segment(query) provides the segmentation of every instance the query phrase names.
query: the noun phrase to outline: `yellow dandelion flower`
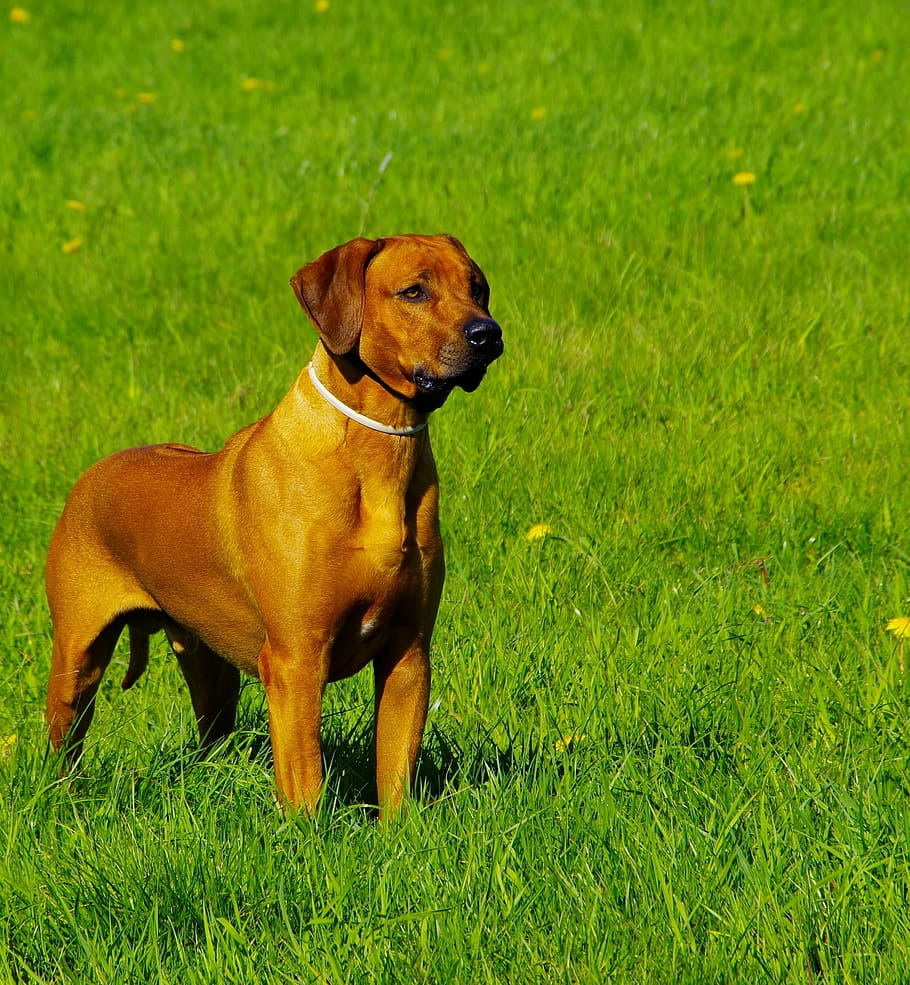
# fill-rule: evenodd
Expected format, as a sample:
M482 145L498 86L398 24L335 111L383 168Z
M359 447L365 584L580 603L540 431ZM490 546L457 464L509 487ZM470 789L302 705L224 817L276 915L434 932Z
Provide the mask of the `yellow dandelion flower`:
M753 172L743 171L734 175L732 179L733 184L740 187L745 187L754 184L756 180L756 176Z
M185 43L182 39L174 38L170 40L170 50L175 53L182 53L185 49Z
M542 106L537 106L532 109L530 113L531 119L538 121L544 120L547 115L547 109Z
M764 608L760 603L756 603L752 610L755 615L763 617L766 613Z
M526 535L526 539L530 542L541 540L549 536L552 532L551 526L545 523L538 523L531 526Z
M83 239L80 237L75 237L62 244L61 248L64 253L69 254L76 252L83 244Z
M66 203L66 207L74 211L84 212L86 211L86 207L84 203L78 200L68 200Z
M17 734L12 734L5 737L0 738L0 756L9 756L17 741Z
M886 625L886 630L893 633L900 640L910 638L910 617L904 616L891 619Z
M13 7L10 11L9 18L12 23L24 24L30 20L30 14L26 9L19 7Z
M317 13L323 13L327 12L330 8L330 0L315 0L314 8Z
M140 104L149 105L155 103L157 97L155 93L151 92L141 92L137 94L137 100Z
M583 733L573 732L562 736L554 744L557 752L562 753L568 752L570 749L584 741L588 737Z
M246 77L241 84L242 91L249 92L256 90L273 91L276 87L274 82L253 77Z

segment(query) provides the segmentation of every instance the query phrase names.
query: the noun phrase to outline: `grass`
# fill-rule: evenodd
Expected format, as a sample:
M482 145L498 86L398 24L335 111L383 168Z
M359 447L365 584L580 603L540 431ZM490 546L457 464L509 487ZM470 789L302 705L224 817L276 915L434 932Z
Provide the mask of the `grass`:
M0 218L0 599L0 980L20 982L806 982L904 983L910 974L908 782L910 674L886 620L910 613L908 277L908 12L902 3L713 5L528 3L272 4L89 6L71 1L29 5L27 23L0 22ZM262 688L245 686L237 740L203 761L196 754L188 699L161 644L141 685L122 697L115 667L104 684L82 778L61 784L46 753L41 714L51 640L41 578L47 541L70 484L89 463L120 447L171 439L213 448L282 397L314 344L286 281L305 260L349 237L415 230L458 234L487 273L508 349L475 395L458 394L433 418L449 572L435 642L432 705L415 804L402 823L379 830L369 814L369 675L331 688L324 722L329 783L318 823L282 816L274 804ZM525 536L535 522L552 530L534 543Z

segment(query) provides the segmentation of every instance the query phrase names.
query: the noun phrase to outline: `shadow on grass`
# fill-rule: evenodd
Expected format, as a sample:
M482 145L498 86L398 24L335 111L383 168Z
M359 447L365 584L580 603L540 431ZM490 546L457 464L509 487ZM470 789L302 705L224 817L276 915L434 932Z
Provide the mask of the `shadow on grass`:
M51 751L42 733L1 763L0 777L15 803L49 795L76 808L89 802L110 813L136 811L166 814L173 809L174 796L184 799L191 810L248 800L264 811L274 810L274 767L264 698L242 702L234 734L207 748L201 747L188 720L156 737L153 730L124 746L114 735L95 729L80 765L66 777L60 776L61 759ZM531 783L549 759L529 736L503 739L501 727L495 740L489 731L466 737L463 731L431 723L422 743L414 786L414 797L425 806L463 789L503 784L518 774ZM323 808L327 815L352 814L368 819L377 816L374 768L372 703L368 702L358 712L324 716L322 729L324 766L327 779Z
M498 744L488 732L470 740L467 746L456 736L433 724L425 737L418 765L418 774L415 786L417 795L423 800L436 800L456 789L464 787L481 787L492 782L499 782L515 774L532 774L536 772L535 765L540 755L539 750L510 738L504 746Z
M427 730L418 760L414 794L418 801L428 804L465 787L481 788L490 783L499 784L514 774L535 775L540 751L512 741L500 746L488 733L471 739L467 742L444 728L433 725ZM360 813L373 818L377 814L372 715L366 714L353 724L324 719L322 742L323 760L327 781L324 808L331 814L338 811ZM172 759L165 771L174 783L197 765L222 759L252 764L272 778L274 766L267 725L264 717L242 721L234 736L204 751L193 741L171 749ZM166 778L159 773L158 782Z
M741 752L735 735L709 715L691 712L669 716L657 707L633 729L594 739L598 728L582 724L576 731L578 742L567 742L554 731L530 729L513 735L501 722L486 730L471 731L452 723L431 721L421 746L414 792L417 802L427 806L465 790L484 791L518 784L543 795L554 792L565 778L582 779L589 772L621 775L619 790L640 766L649 775L656 767L672 774L684 769L740 775L747 755L750 769L756 769L755 752ZM264 695L252 689L241 704L235 733L208 749L200 748L192 724L185 719L157 737L155 727L123 746L115 736L95 733L80 771L61 785L58 776L59 761L36 735L34 744L23 741L0 766L0 787L11 786L11 799L18 803L42 791L81 803L105 804L104 810L169 812L175 796L184 799L191 810L242 803L265 814L274 811L274 770ZM327 780L322 809L326 817L371 819L377 814L373 756L373 717L371 700L323 717L323 758ZM773 740L763 735L762 746Z
M517 773L533 774L541 752L527 740L509 739L501 746L488 731L466 741L451 731L432 723L425 734L418 760L413 793L420 802L429 803L464 787L479 787ZM368 814L375 814L377 800L374 767L373 722L372 701L364 704L354 722L349 714L324 716L322 724L322 749L330 810L351 810L361 806ZM271 774L274 770L267 726L267 714L264 702L257 707L247 706L241 714L238 731L229 741L229 745L242 747L246 756ZM209 755L217 754L218 746Z

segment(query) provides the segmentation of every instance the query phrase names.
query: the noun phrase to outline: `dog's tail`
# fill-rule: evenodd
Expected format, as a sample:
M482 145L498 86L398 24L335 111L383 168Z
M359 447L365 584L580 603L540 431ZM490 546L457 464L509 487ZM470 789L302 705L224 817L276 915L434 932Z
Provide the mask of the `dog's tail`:
M131 687L145 671L148 666L150 633L142 628L135 625L128 625L129 639L130 659L128 667L121 686L125 690Z

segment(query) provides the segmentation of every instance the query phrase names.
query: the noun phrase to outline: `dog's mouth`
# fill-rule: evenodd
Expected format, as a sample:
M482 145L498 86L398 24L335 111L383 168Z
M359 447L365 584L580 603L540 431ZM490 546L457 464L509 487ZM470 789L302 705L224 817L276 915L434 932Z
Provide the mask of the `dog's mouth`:
M485 376L488 366L494 359L484 359L473 364L466 369L458 373L443 375L432 374L421 366L414 371L413 379L418 391L412 402L422 413L428 413L439 408L445 401L454 388L459 387L469 393L476 390Z
M474 318L466 323L463 330L463 341L458 342L454 340L442 346L436 357L439 368L432 370L425 365L419 365L413 370L412 379L417 391L413 402L422 412L429 412L441 406L456 386L467 392L473 392L481 383L490 364L503 354L502 332L498 324L490 318Z

